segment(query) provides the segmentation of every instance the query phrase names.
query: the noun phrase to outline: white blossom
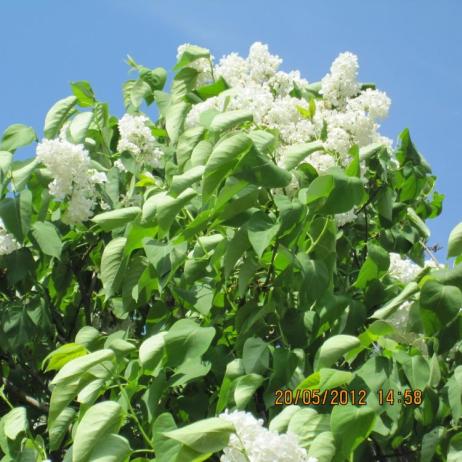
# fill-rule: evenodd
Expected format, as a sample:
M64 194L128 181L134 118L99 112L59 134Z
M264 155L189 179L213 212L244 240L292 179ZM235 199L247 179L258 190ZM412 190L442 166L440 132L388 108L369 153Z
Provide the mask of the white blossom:
M338 227L341 227L349 223L354 222L357 218L357 216L353 209L349 211L344 213L336 214L335 217L335 221Z
M347 154L352 143L350 134L343 128L338 126L334 126L328 130L328 137L324 145L326 149L330 151L334 151L341 154Z
M253 415L249 413L241 411L230 412L226 411L220 417L230 422L235 426L236 432L231 434L228 446L224 449L221 458L221 462L317 462L317 458L309 457L305 449L299 446L296 435L292 434L280 434L270 431L263 427L263 421L260 419L255 419Z
M90 177L90 182L94 184L102 184L106 182L107 182L107 177L105 173L104 172L96 171L95 169L91 169L90 171L89 169Z
M438 269L444 268L444 265L438 263L432 259L426 260L423 268L418 265L408 258L404 258L400 255L396 253L390 253L390 266L388 271L390 275L394 278L399 280L405 284L415 279L418 274L425 268Z
M49 188L52 195L59 199L64 199L65 196L72 194L73 188L75 184L81 184L87 182L87 176L90 159L88 151L80 144L74 144L66 140L57 138L59 139L44 139L37 147L36 153L37 157L47 168L54 179Z
M388 115L391 103L390 98L385 94L387 93L377 90L369 88L361 92L356 98L349 99L347 105L347 110L359 111L363 111L373 118L386 118Z
M359 66L357 56L349 52L345 52L340 54L334 61L331 66L330 71L321 81L321 92L326 100L334 107L342 106L347 98L354 96L359 92L360 87L357 79Z
M117 159L114 163L114 167L115 167L121 172L127 172L127 170L125 166L121 160L119 159Z
M332 156L328 154L325 154L321 152L315 152L309 156L307 160L310 164L314 166L318 173L320 174L324 173L331 168L337 165L336 159Z
M282 59L275 55L269 54L268 46L256 41L250 48L247 59L242 58L234 52L229 55L222 58L214 71L216 77L222 76L230 86L255 86L267 84L269 79L274 78L282 61ZM280 80L282 76L280 73L278 77Z
M3 222L0 218L0 255L7 255L12 253L20 247L18 243L12 234L8 233L4 226Z
M276 72L273 77L268 80L268 84L275 93L280 96L286 96L290 94L294 87L301 88L308 86L308 81L301 77L300 71L294 70L287 73L282 71Z
M56 139L45 139L37 145L36 155L49 171L53 179L49 186L50 193L58 200L68 199L68 206L63 218L64 223L75 224L88 220L92 215L96 201L95 194L95 185L104 183L107 179L106 174L90 168L90 157L88 152L82 144L74 144L61 137Z
M390 253L390 261L389 274L394 278L400 281L405 284L413 280L422 270L422 268L411 260L410 259L401 257L401 255L396 253Z
M120 140L117 147L119 151L128 151L141 163L145 163L154 167L158 167L163 153L156 144L156 140L152 133L148 124L150 119L143 115L137 115L125 114L119 121Z
M68 204L68 208L63 218L63 222L69 224L77 224L85 221L89 219L93 214L92 210L95 204L94 199L92 196L92 190L85 188L76 188L73 192L71 196Z
M252 113L254 123L257 128L275 130L279 135L279 144L274 154L278 164L283 164L285 148L295 144L324 139L324 150L310 155L308 160L320 174L336 165L345 166L350 160L349 151L353 145L364 147L372 143L380 143L391 148L392 141L380 134L377 120L387 116L390 105L390 99L384 92L368 88L362 91L358 79L359 66L357 56L348 52L340 54L333 62L329 72L321 81L321 99L316 99L314 113L305 99L296 97L291 93L295 86L302 89L309 84L296 70L285 72L279 69L283 60L269 52L267 45L257 42L252 45L246 58L234 53L224 56L214 68L214 78L223 77L231 88L214 97L193 105L186 119L186 128L199 125L201 113L211 109L221 112L231 110L245 109ZM365 165L361 163L361 173L365 173Z

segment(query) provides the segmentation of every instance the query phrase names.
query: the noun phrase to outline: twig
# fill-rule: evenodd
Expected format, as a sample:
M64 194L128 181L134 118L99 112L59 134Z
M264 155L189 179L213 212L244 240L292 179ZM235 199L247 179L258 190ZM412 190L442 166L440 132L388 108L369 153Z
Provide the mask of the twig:
M3 377L2 381L6 388L21 401L26 404L28 404L39 410L43 413L48 413L49 409L48 405L39 401L35 398L28 395L17 387L11 382L7 379Z

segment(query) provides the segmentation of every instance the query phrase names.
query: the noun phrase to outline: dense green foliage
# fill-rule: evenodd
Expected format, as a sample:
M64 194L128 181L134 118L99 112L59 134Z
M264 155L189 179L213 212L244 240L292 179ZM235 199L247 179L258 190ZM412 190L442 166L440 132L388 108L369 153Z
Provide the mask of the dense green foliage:
M75 226L62 220L67 205L49 194L50 172L36 159L23 162L14 160L16 150L37 140L33 129L14 124L5 131L0 145L1 219L19 245L15 251L0 257L0 357L2 384L0 391L0 448L4 455L2 461L188 461L217 460L234 428L217 417L227 409L246 410L265 420L275 431L296 433L303 448L320 461L421 460L462 460L462 374L460 344L462 324L462 264L444 268L423 268L429 233L425 221L441 213L442 196L432 190L436 180L405 129L395 154L380 144L350 150L351 162L319 174L310 164L310 153L322 148L322 140L298 145L288 153L284 168L273 161L278 134L252 125L252 114L235 111L205 113L199 127L183 128L190 106L226 90L226 81L196 87L197 71L188 64L203 56L194 48L180 58L169 94L163 91L167 72L130 63L140 75L123 86L127 112L136 113L142 104L157 106L159 118L150 128L165 156L159 169L142 167L129 152L118 152L118 120L96 99L88 82L72 83L72 94L54 105L46 117L45 138L56 138L68 120L67 138L89 150L93 169L107 174L107 182L97 185L95 192L109 207L96 209L93 218ZM389 275L390 252L406 255L422 265L422 273L407 285ZM408 323L399 327L389 319L405 301L412 301ZM462 255L461 226L450 235L449 257ZM349 403L331 405L328 390L349 390ZM335 216L355 208L358 218L345 226L337 226ZM301 96L314 105L320 96L314 89ZM298 191L288 190L292 171L300 181ZM112 166L120 158L125 170ZM355 405L363 394L367 405Z

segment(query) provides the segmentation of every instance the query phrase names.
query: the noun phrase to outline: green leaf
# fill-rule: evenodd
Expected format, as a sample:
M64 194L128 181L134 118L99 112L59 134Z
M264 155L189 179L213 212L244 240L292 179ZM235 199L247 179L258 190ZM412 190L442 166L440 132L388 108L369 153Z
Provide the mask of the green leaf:
M21 225L18 207L18 203L17 199L9 198L5 198L0 201L0 217L3 222L4 226L8 232L13 234L16 239L20 242L23 242L24 236Z
M3 183L9 180L7 177L11 167L13 156L10 152L4 151L0 151L0 170L1 174L0 181Z
M128 441L125 437L113 433L111 434L107 434L101 441L97 442L90 455L89 461L94 462L125 462L131 451L130 445Z
M282 433L286 433L289 424L291 419L300 409L300 407L295 405L288 405L282 409L280 413L275 416L269 423L269 430L273 432Z
M253 112L246 110L236 110L232 111L228 111L221 113L217 114L213 119L210 125L210 131L218 133L224 131L229 130L238 126L245 122L249 121L253 121Z
M197 60L203 58L210 59L210 52L208 49L193 45L188 44L184 49L177 63L174 68L175 72L176 71L186 66L187 66Z
M87 349L83 345L75 343L67 343L69 344L62 345L58 348L52 352L43 360L43 364L47 363L46 372L53 370L58 370L62 368L65 364L74 359L87 354Z
M301 189L299 192L299 201L308 205L315 202L323 200L324 202L329 196L334 188L334 180L332 176L326 175L316 177L310 184L308 188Z
M62 411L50 427L49 429L50 449L52 451L59 449L74 417L76 412L73 408L67 407Z
M15 124L9 126L4 132L1 139L0 144L0 151L9 151L13 152L19 148L30 144L37 139L35 132L32 128L21 124Z
M183 127L185 119L190 107L190 104L184 101L180 100L169 105L166 111L165 120L166 118L166 128L167 132L172 144L176 144Z
M71 114L73 109L77 102L77 98L74 96L70 96L60 100L51 107L46 116L44 128L44 134L46 138L53 138L57 136L60 130L64 124Z
M18 191L22 190L26 185L27 182L35 169L35 167L39 164L39 160L35 156L32 160L26 161L18 166L18 165L13 164L12 178L12 182L15 190Z
M89 408L85 413L82 419L79 423L75 434L73 448L72 462L82 462L93 461L96 459L90 458L92 452L99 443L103 441L112 433L117 432L122 422L122 409L120 405L113 401L105 401L96 404Z
M270 244L279 231L280 225L279 223L275 223L268 215L261 211L259 211L253 214L248 224L248 239L259 258L261 258L264 251Z
M301 190L301 201L308 205L316 203L323 213L334 214L347 212L352 209L355 205L359 205L364 199L366 195L361 179L359 178L346 175L344 171L334 166L325 173L327 174L316 177L306 190Z
M416 355L411 358L403 364L403 368L407 378L412 388L415 389L424 390L429 382L430 378L430 367L428 361L424 357L420 355Z
M406 301L414 294L419 291L419 287L417 283L412 281L403 289L401 293L389 301L381 308L375 311L370 317L377 319L382 319L386 318L396 311L402 303Z
M420 304L422 308L430 310L436 315L443 325L449 324L459 313L462 306L462 291L457 287L449 285L443 285L436 281L432 280L427 280L421 289L420 300Z
M407 215L410 221L411 222L415 225L423 237L427 240L430 235L430 231L428 227L424 222L411 207L407 207Z
M301 286L300 289L301 297L300 304L307 310L312 303L321 299L329 286L330 278L329 270L323 260L317 259L310 259L306 253L298 253L296 262L300 265L302 276Z
M167 79L167 72L164 68L160 67L151 70L143 66L138 66L138 70L140 74L140 78L150 85L151 89L155 91L162 90L164 86Z
M87 132L94 117L93 112L84 112L76 115L72 120L69 127L69 131L71 139L75 143L82 143L85 139Z
M358 277L354 284L358 288L364 289L370 281L373 281L379 279L389 267L390 261L388 252L379 245L378 245L373 242L368 242L367 246L368 250L368 255L360 270Z
M318 389L322 392L328 390L347 385L353 380L354 374L348 371L345 371L327 368L322 368L318 371L313 373L301 382L296 388L301 390L306 389Z
M19 213L21 225L21 228L23 236L27 235L30 229L31 220L32 212L32 192L27 189L20 191L19 198Z
M132 207L123 208L101 213L93 217L91 220L92 221L100 226L103 230L108 231L125 225L134 221L141 213L141 208L134 206Z
M32 226L32 234L34 238L37 242L39 246L41 251L45 254L58 259L60 258L63 245L61 240L58 234L55 226L50 222L44 222L36 221Z
M172 83L170 91L171 95L170 103L173 104L183 101L187 101L188 98L186 98L194 89L197 79L199 72L195 69L191 67L185 67L178 72L175 76Z
M359 339L350 335L334 335L326 340L319 349L316 355L314 363L314 369L318 370L332 365L346 353L360 345Z
M236 264L243 254L250 246L250 244L246 228L242 228L235 232L233 237L229 243L225 254L223 263L225 278L228 278L233 270Z
M452 374L447 381L447 391L449 404L452 412L452 416L455 422L459 421L462 416L462 366L457 366Z
M186 162L191 159L191 154L195 148L201 140L205 131L204 127L196 126L186 130L180 135L178 139L178 143L176 151L176 159L179 167L183 168Z
M78 81L76 82L71 82L71 88L74 95L77 99L79 105L83 107L89 107L93 105L96 101L94 93L89 82L85 81Z
M242 359L246 375L247 374L262 373L269 368L269 353L268 344L259 338L251 337L245 341L243 349L243 355Z
M204 100L218 95L229 88L225 80L220 76L216 81L208 85L201 86L194 91L198 96Z
M215 328L211 327L200 327L197 323L190 319L181 319L173 324L164 338L165 342L165 347L168 359L168 364L172 367L177 367L189 359L200 358L208 349L215 335Z
M75 343L82 345L89 349L93 349L96 345L101 336L100 332L92 326L83 326L77 333L75 339Z
M242 159L236 167L235 177L243 179L252 184L269 188L282 188L287 186L291 180L291 174L285 170L279 167L267 157L267 155L262 153L256 149L251 149Z
M154 335L143 341L139 349L139 358L142 365L146 368L150 369L154 369L163 357L164 353L165 340L166 332L161 332Z
M56 375L51 382L51 384L58 385L62 383L69 382L81 375L94 365L99 364L104 361L111 360L114 356L113 350L109 349L102 349L74 359L65 364Z
M318 434L314 439L309 447L308 456L315 458L319 462L331 462L335 455L336 450L335 445L335 440L333 435L331 431L327 431Z
M399 148L396 153L396 156L400 163L402 165L408 162L420 167L427 173L431 173L431 169L429 165L422 155L418 152L413 143L411 139L410 134L408 129L404 129L400 135L400 144Z
M137 110L141 105L144 100L149 100L149 96L152 95L152 90L149 84L144 81L140 79L135 81L130 90L130 102L132 106Z
M227 446L230 435L235 431L233 424L222 419L213 417L208 419L202 420L178 429L164 433L166 437L176 440L200 453L212 453L220 451Z
M332 411L330 420L331 424L331 430L334 436L338 448L343 455L348 458L351 452L363 442L369 435L374 427L376 415L373 409L366 407L356 407L350 404L343 406L334 406Z
M441 439L445 432L444 427L439 426L426 433L423 437L422 441L422 445L420 458L420 462L432 462L434 456L438 445Z
M447 268L441 269L437 271L432 271L431 275L434 279L443 284L448 285L452 285L457 287L462 291L462 265L458 263L455 267L451 268Z
M50 405L48 417L48 428L50 429L63 410L64 410L84 387L93 380L93 376L86 376L73 379L69 381L65 381L53 387L50 400Z
M27 418L26 407L16 407L11 410L2 418L3 422L3 430L7 438L11 440L15 440L21 433L26 433L29 427Z
M360 148L359 153L359 157L361 161L365 161L369 159L377 154L386 148L382 143L372 143L368 145Z
M107 297L111 297L116 291L120 283L120 279L123 268L122 262L123 262L124 249L128 238L122 237L117 237L108 243L104 249L101 259L101 273L100 277Z
M389 222L392 222L393 216L393 209L394 197L393 188L388 187L380 190L377 194L377 209L380 216Z
M447 457L447 462L460 462L460 461L462 457L462 432L460 432L452 436L452 437L449 442L449 445Z
M459 223L451 232L449 236L448 243L448 247L447 258L456 257L462 254L462 223Z
M329 425L329 419L327 414L323 415L317 413L315 409L311 408L302 408L292 416L289 422L287 432L298 436L299 445L304 448L309 448L313 441L319 434L330 430Z
M284 168L289 171L298 166L306 157L315 152L319 151L323 151L323 143L320 141L315 141L310 143L305 143L293 145L285 149L282 155L282 160Z
M173 176L170 191L174 194L179 194L187 188L197 182L201 179L205 169L205 166L201 165L193 167L182 174Z
M154 449L156 452L156 459L160 462L169 462L176 460L176 456L181 449L181 445L178 441L167 438L164 434L171 430L176 429L176 424L171 414L166 412L160 415L155 419L153 427L153 439Z
M182 208L191 201L191 200L197 193L192 188L188 188L175 198L164 193L160 193L148 199L143 206L142 217L142 223L148 223L154 219L156 219L160 229L165 233L167 233L171 225Z
M247 405L254 395L258 388L262 385L264 381L264 377L258 374L251 373L240 377L236 380L234 392L234 398L236 405L238 409L245 409Z
M238 133L220 142L214 148L207 162L205 169L202 189L203 201L207 201L221 182L234 167L237 163L239 158L248 152L252 145L251 139L243 133Z
M202 166L206 164L210 156L213 149L213 145L208 141L202 140L195 146L191 154L190 161L192 167L198 166Z
M18 242L22 242L30 229L30 225L32 212L32 193L28 190L23 190L19 195L14 198L4 198L0 203L0 216L8 232L12 233Z

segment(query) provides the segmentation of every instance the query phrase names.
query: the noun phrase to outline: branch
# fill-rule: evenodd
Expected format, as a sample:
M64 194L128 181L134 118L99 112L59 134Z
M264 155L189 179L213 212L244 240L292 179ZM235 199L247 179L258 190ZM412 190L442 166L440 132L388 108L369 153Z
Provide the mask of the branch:
M7 379L3 377L2 381L5 386L10 392L11 394L24 403L29 405L35 408L41 412L47 414L49 410L48 404L42 403L35 398L30 396L20 389Z

